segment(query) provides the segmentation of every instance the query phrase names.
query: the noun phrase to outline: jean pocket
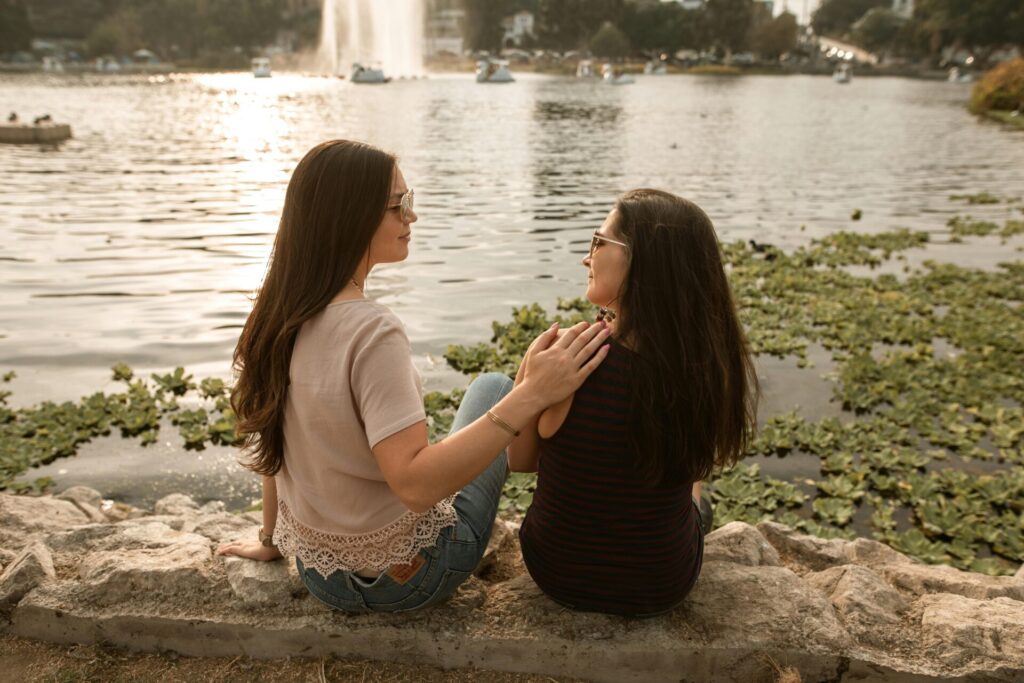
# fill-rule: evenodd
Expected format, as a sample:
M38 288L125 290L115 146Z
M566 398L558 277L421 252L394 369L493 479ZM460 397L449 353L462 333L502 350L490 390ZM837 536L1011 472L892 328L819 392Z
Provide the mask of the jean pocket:
M457 590L470 576L472 572L453 569L446 569L442 575L440 581L428 600L424 604L424 606L438 603L450 598Z
M366 613L370 611L358 590L351 584L351 578L344 572L336 572L326 579L316 572L312 570L304 568L301 574L302 581L312 596L321 602L334 609L349 613Z

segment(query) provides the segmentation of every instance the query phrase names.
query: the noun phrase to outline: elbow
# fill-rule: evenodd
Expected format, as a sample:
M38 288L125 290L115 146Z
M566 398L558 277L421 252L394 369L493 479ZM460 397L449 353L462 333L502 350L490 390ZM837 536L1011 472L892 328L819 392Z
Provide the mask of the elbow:
M438 501L429 496L426 491L420 489L414 485L403 485L405 486L391 487L404 506L414 513L421 514L430 510Z
M402 497L401 499L404 505L411 511L418 514L422 514L430 510L437 502L429 502L422 498L415 499L406 497Z

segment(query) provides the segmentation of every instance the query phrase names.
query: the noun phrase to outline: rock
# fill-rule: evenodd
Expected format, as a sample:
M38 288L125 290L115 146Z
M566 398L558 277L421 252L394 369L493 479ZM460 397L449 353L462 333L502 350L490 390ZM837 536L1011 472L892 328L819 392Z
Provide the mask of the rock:
M115 534L104 539L100 550L89 551L79 564L79 574L84 590L96 605L109 605L132 599L139 600L157 599L175 602L200 600L211 587L210 568L212 555L209 540L202 536L178 532L160 522L144 525L119 526Z
M20 554L6 568L0 578L0 604L16 604L31 590L44 581L55 578L55 571L50 550L42 543L37 541L24 548Z
M65 500L73 503L77 505L84 504L99 509L103 503L102 495L94 489L84 486L72 486L53 497L59 500Z
M259 561L233 556L226 556L224 562L225 571L232 591L237 598L247 605L273 605L289 601L294 588L291 584L287 559L268 562Z
M76 525L88 523L88 517L71 502L47 497L39 497L0 495L0 547L17 552L26 545L32 535L41 535L55 531L63 530Z
M898 552L887 545L879 542L863 538L858 538L852 541L844 543L842 549L843 555L849 563L864 566L871 568L883 564L916 564L916 561Z
M104 500L100 508L101 512L106 516L109 521L116 522L132 519L141 518L149 514L145 511L126 504L109 500Z
M705 561L698 582L679 610L688 623L701 625L702 633L713 639L724 638L751 643L771 642L775 646L791 646L827 652L835 652L850 647L853 641L837 618L833 607L824 595L807 584L790 569L774 566L746 566L729 562Z
M847 563L844 551L844 542L837 539L824 539L802 534L784 525L774 522L764 521L757 524L757 529L763 536L778 552L781 558L811 570L818 571Z
M1015 575L1015 578L1024 581L1024 564L1022 564L1020 568L1018 570Z
M9 565L17 555L15 551L0 547L0 565L5 566Z
M225 512L221 512L213 514L205 514L192 518L185 522L181 528L182 531L198 534L218 543L231 539L242 538L256 539L258 526L254 525L251 520L245 517Z
M909 607L907 601L880 576L868 568L850 564L806 575L804 581L828 595L840 618L849 630L860 639L887 646L892 640L892 634L885 631L882 627L898 625L901 621L901 616Z
M749 566L781 566L781 561L778 552L754 527L743 522L735 521L727 524L709 534L705 540L704 561L724 561Z
M173 515L144 515L146 516L130 517L116 522L120 527L143 526L155 523L163 524L177 531L183 530L185 525L189 518Z
M154 506L154 514L159 515L185 515L194 514L199 511L199 506L191 497L179 493L175 493L164 497L157 501Z
M1003 597L985 601L951 594L925 595L919 601L923 610L921 620L923 643L925 651L955 671L970 665L975 670L980 664L990 668L1013 667L1021 677L1006 680L1024 680L1024 603Z
M206 503L199 508L199 512L202 514L212 514L225 512L226 506L223 501L213 500Z
M915 564L899 564L897 565L880 565L877 569L894 587L916 595L922 595L928 593L949 593L976 599L987 599L999 597L1007 597L1024 602L1024 583L1016 580L1012 577L998 576L989 576L978 573L962 571L948 566Z
M101 494L94 489L83 486L72 486L54 497L59 500L65 500L74 504L94 523L101 523L109 521L106 515L102 513L103 500Z
M493 524L488 544L480 561L474 571L475 576L486 574L497 563L499 551L513 542L518 530L518 526L497 518Z

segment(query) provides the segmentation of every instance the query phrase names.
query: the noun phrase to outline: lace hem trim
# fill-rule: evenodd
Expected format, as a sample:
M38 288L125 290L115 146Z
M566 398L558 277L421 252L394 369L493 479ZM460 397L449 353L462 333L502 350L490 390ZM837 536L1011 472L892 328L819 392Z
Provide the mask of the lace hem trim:
M278 518L273 535L273 541L283 555L294 555L300 559L305 567L316 570L324 578L337 571L351 571L362 570L385 571L393 565L409 563L424 548L434 545L441 530L457 523L457 514L453 506L454 494L423 513L408 512L397 520L375 531L353 535L329 533L308 527L295 519L284 500L279 500Z

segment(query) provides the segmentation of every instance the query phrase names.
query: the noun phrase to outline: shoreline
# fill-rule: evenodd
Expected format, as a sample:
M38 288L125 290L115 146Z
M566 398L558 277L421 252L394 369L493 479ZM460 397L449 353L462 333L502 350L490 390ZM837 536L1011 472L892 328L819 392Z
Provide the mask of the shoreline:
M250 68L211 68L195 66L179 66L171 63L126 65L115 71L99 71L92 65L66 65L64 72L45 71L41 63L21 64L0 62L0 74L42 74L55 77L65 77L91 75L112 76L166 76L181 74L252 73ZM806 75L831 77L835 66L829 64L816 66L809 65L787 66L766 64L762 65L700 65L692 67L668 65L668 75L715 76L791 76ZM881 67L864 65L854 68L855 77L883 77L938 81L946 80L947 72L928 68L904 67ZM576 77L576 60L571 62L549 64L537 63L523 64L514 62L509 66L512 73L529 73L553 76ZM474 75L476 60L439 60L425 64L425 78L435 75L465 74ZM275 68L275 74L297 74L313 77L336 78L330 75L291 66ZM620 66L623 72L642 76L645 62L628 62Z

